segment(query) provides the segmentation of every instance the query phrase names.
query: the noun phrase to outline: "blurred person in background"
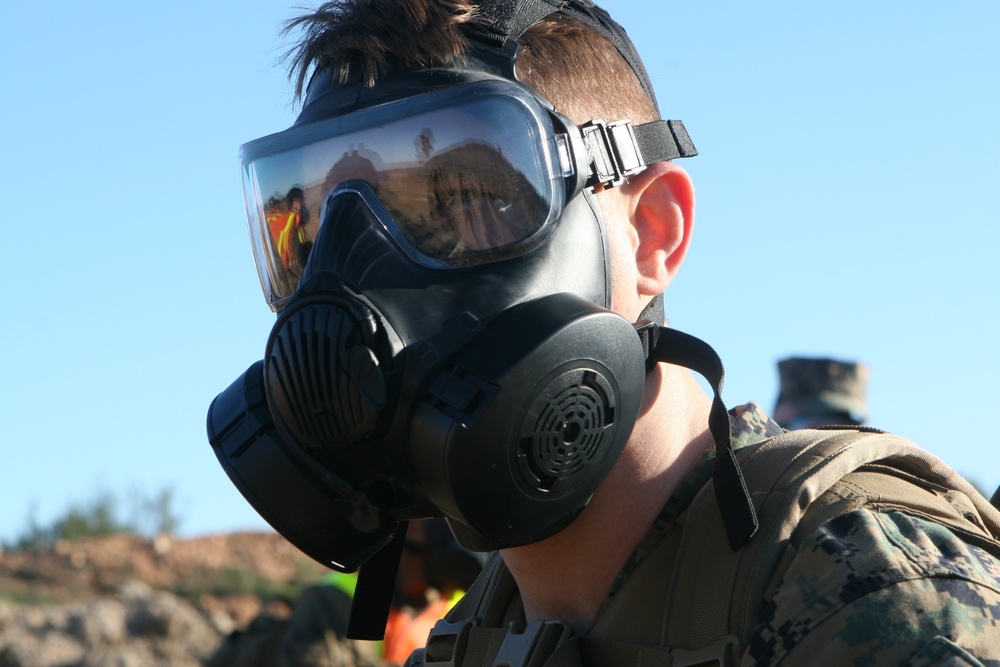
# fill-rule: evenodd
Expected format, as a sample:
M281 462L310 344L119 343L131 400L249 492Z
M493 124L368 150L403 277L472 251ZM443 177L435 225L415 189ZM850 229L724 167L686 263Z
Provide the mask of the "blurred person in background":
M779 361L778 366L780 386L773 417L782 427L791 430L826 425L861 425L867 421L867 387L870 373L868 367L862 363L823 358L792 357Z

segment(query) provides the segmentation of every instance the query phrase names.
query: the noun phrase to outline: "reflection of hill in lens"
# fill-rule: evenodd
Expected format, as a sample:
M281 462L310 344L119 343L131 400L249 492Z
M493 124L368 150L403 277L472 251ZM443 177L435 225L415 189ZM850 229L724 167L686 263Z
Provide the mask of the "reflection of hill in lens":
M382 176L392 187L386 187L386 205L393 211L411 242L426 254L443 259L470 253L499 249L530 236L541 225L546 206L535 184L519 171L493 146L471 141L451 147L420 165L394 170Z
M338 185L346 180L357 179L367 181L377 192L380 172L383 168L381 159L377 153L365 148L363 144L346 151L330 168L322 181L310 185L305 188L304 205L310 216L306 223L306 234L310 240L314 239L318 231L320 213L326 196Z

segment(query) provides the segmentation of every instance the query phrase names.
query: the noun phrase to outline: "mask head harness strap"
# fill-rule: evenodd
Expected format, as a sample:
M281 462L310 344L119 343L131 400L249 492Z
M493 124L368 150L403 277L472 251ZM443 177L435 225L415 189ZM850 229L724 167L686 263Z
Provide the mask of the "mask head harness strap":
M588 0L523 0L517 3L506 0L479 0L475 21L463 27L466 37L492 48L510 47L529 28L542 18L557 12L574 19L608 39L631 68L655 110L659 113L656 97L648 74L632 42L623 28L603 9ZM659 120L635 126L631 121L608 123L602 120L591 120L581 127L590 153L593 158L592 172L585 186L615 187L622 184L629 175L639 172L651 163L698 155L697 151L681 120Z
M678 365L699 373L709 381L714 395L709 417L709 427L715 443L716 463L713 477L714 489L731 549L738 551L758 530L758 519L732 446L729 415L721 396L724 380L724 369L721 359L712 347L694 336L648 321L641 321L635 324L647 355L646 362L647 372L660 363ZM651 310L648 306L644 314Z
M635 47L622 26L615 22L606 11L589 0L523 0L517 3L506 0L480 0L477 4L477 17L474 23L468 25L467 36L497 45L519 38L529 28L541 19L557 11L578 21L608 39L632 68L654 107L659 111L653 87Z
M710 416L710 430L715 441L717 461L714 477L717 500L721 508L731 548L738 549L756 532L759 523L731 445L728 413L721 397L724 375L722 361L711 347L699 339L660 325L664 320L663 296L658 294L641 314L637 326L647 358L647 371L660 362L685 366L705 376L713 386L714 396ZM595 119L582 127L593 160L592 173L587 186L617 187L629 176L656 162L697 155L697 151L681 121L660 120L635 126L629 121L610 124ZM479 0L479 21L471 27L476 39L498 45L520 36L534 23L556 11L575 19L608 39L632 69L657 113L659 107L649 76L633 43L622 26L612 19L606 11L589 0L525 0L513 3L508 0Z
M475 21L464 26L464 31L470 39L495 48L509 46L538 21L556 12L569 16L608 39L631 68L657 113L659 108L651 80L635 47L624 28L602 8L588 0L480 0ZM659 120L635 126L629 121L607 123L601 120L592 120L581 127L587 146L592 157L592 171L585 186L615 187L622 184L629 175L636 173L652 163L696 156L698 152L680 120ZM658 323L663 322L663 297L659 294L650 305L658 309L650 316L644 313L642 318Z

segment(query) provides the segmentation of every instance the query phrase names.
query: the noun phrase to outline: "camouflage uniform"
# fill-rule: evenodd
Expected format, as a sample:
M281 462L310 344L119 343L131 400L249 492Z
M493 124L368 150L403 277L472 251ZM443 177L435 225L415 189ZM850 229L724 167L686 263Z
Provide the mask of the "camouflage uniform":
M742 664L865 665L1000 665L1000 560L979 547L966 543L944 526L897 511L883 513L864 509L846 513L824 524L806 540L774 592L769 605L744 654ZM670 531L679 529L676 519L688 506L696 493L711 477L714 461L710 453L683 481L615 583L606 606L649 551ZM734 448L746 447L783 432L754 402L730 411Z
M967 541L943 525L910 513L890 509L875 511L865 504L862 509L847 511L819 525L812 534L796 538L798 547L774 575L776 582L766 594L767 604L745 643L739 665L990 665L1000 667L1000 547L990 542L991 554L976 544L988 545L984 538L969 534ZM702 488L712 479L715 452L711 451L684 478L614 582L589 631L579 643L579 664L605 666L599 646L613 642L648 644L650 619L628 616L635 599L626 584L642 580L640 565L665 563L660 547L681 535L683 518ZM733 448L743 449L782 434L784 430L753 402L729 412ZM488 599L491 628L523 627L526 619L515 584L513 590ZM662 653L649 653L628 659L629 664L665 664ZM459 622L474 611L467 607L449 615L449 621ZM419 650L406 664L411 667L426 664ZM660 636L659 614L652 614L655 634ZM491 565L505 572L501 559L494 559Z

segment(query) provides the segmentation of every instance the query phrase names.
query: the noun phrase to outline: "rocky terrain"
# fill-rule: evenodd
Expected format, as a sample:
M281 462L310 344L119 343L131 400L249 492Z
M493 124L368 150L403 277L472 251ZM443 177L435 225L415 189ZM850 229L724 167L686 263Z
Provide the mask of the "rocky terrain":
M131 667L235 664L232 658L219 659L219 648L261 621L287 619L300 589L320 581L328 571L299 552L280 536L269 533L241 533L183 540L165 536L150 539L124 534L82 541L58 542L51 549L0 552L0 667Z

